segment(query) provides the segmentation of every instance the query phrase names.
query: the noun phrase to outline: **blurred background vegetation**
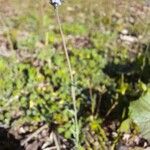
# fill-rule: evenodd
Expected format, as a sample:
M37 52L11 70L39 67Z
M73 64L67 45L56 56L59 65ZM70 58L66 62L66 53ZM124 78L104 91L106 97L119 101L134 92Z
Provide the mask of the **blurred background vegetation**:
M146 140L150 141L150 132L148 126L144 128L145 124L150 121L150 110L148 106L150 98L150 9L150 5L149 1L141 0L77 0L66 0L59 9L63 30L65 34L70 57L76 82L78 115L80 130L80 141L81 149L114 149L120 141L126 145L133 145L135 136L141 134ZM57 133L69 141L69 146L73 144L74 136L74 126L72 102L70 95L70 81L61 39L53 8L50 6L48 1L30 0L23 1L17 0L0 0L0 113L0 124L10 127L12 129L17 130L25 124L29 124L33 126L31 132L35 131L35 126L40 123L46 123L50 124L50 129L54 126ZM133 139L133 143L128 144L128 140L123 140L125 133L130 135L130 139Z

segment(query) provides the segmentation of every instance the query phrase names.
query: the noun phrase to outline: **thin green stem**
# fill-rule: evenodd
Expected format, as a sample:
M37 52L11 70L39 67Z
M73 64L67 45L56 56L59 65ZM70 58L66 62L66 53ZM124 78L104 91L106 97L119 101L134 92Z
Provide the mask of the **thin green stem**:
M66 58L69 71L71 83L71 95L73 104L74 112L75 128L75 135L76 133L75 137L76 143L75 142L76 148L78 148L79 138L79 128L77 114L76 98L75 89L74 82L74 78L72 69L70 60L67 48L64 34L62 29L60 20L59 16L58 7L55 8L55 9L57 21L59 26L59 29L61 34L63 45Z

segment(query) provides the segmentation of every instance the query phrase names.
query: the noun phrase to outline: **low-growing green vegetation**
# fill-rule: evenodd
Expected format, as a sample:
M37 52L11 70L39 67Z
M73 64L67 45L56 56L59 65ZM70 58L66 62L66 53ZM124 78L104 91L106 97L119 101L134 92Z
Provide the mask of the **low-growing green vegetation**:
M74 85L76 89L76 98L77 114L79 130L79 149L93 150L98 149L103 150L116 149L120 142L125 145L127 141L123 139L125 134L129 134L131 139L133 139L133 143L128 144L129 147L140 146L145 146L134 142L134 137L139 135L150 144L150 128L149 130L150 114L149 104L150 96L150 36L150 8L148 2L143 0L134 0L130 2L126 0L121 1L117 0L110 1L106 0L93 1L89 0L78 0L74 1L68 0L59 8L59 14L62 22L62 26L65 36L71 64L75 81ZM49 5L48 1L28 0L24 2L7 0L0 0L0 99L0 125L4 125L12 129L18 129L28 123L33 126L32 133L35 129L37 124L48 124L51 131L55 131L69 142L66 149L72 149L75 144L75 129L74 110L70 90L71 86L70 77L64 52L61 36L59 32L59 28L56 21L54 8Z

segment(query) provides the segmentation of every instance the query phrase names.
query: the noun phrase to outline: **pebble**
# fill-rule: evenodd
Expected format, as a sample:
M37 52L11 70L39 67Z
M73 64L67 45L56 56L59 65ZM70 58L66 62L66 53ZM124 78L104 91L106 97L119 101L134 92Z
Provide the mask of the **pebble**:
M126 42L130 44L130 43L134 43L139 41L138 40L136 37L129 35L122 35L121 33L120 38L121 40Z
M126 29L123 29L121 32L121 34L126 35L130 32Z

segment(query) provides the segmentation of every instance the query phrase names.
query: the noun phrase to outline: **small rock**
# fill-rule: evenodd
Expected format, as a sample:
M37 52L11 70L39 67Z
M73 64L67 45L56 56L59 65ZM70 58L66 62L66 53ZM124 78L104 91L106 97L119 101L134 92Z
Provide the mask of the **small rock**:
M122 139L125 141L128 141L130 138L130 134L126 134L128 133L124 134Z
M130 32L126 29L124 29L120 32L124 35L126 35Z
M116 150L128 150L128 147L124 145L121 143L120 143L116 146Z
M120 35L120 39L123 41L127 42L129 44L137 42L138 40L136 37L128 35Z
M27 131L23 128L25 127L20 127L19 132L19 134L25 134L26 132Z

